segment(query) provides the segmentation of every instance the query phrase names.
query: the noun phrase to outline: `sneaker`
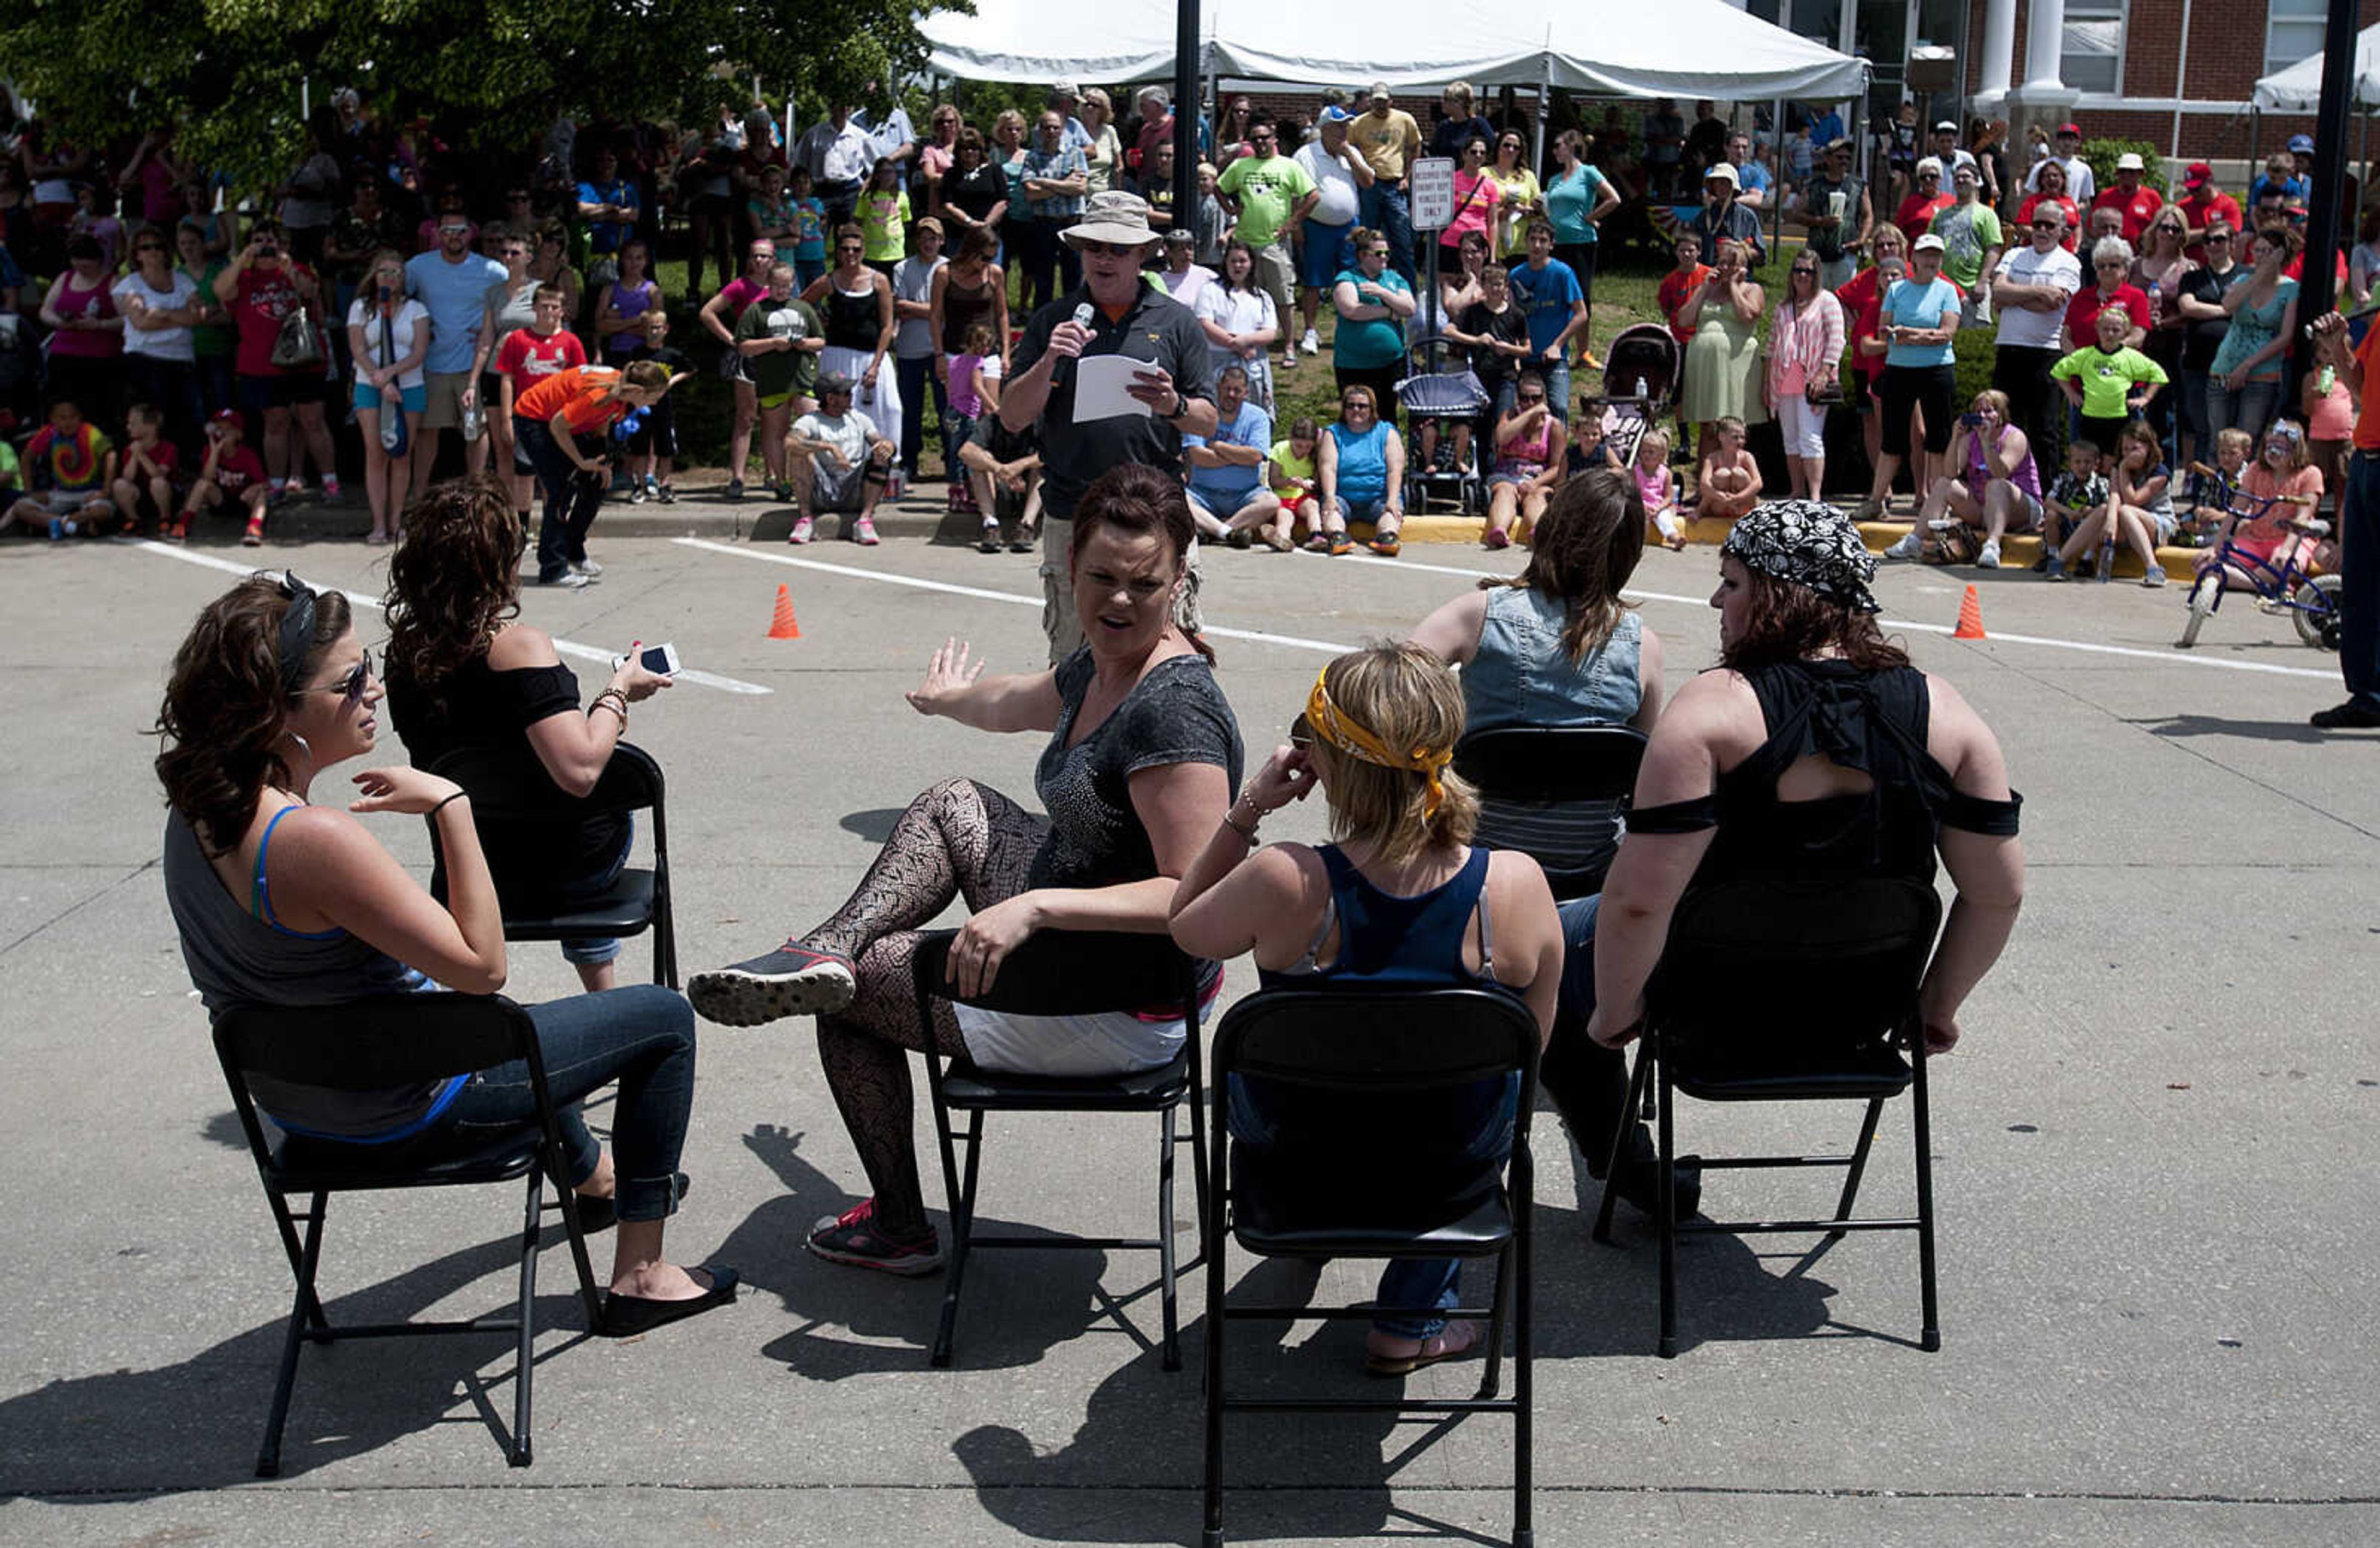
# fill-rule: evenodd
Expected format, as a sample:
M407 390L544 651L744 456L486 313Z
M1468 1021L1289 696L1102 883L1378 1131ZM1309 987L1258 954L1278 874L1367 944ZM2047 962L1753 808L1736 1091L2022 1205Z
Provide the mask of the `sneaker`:
M993 554L1002 552L1001 527L997 520L985 520L981 526L979 539L977 547L979 552Z
M885 1233L875 1222L875 1202L872 1197L841 1215L823 1217L815 1224L805 1244L811 1253L832 1263L875 1269L905 1276L917 1276L932 1273L942 1267L943 1258L935 1231L929 1226L920 1236L903 1241Z
M794 488L790 481L783 480L771 482L768 487L770 497L776 502L783 503L791 503L795 498Z
M649 497L656 493L659 488L658 478L650 473L643 477L640 492Z
M166 542L180 544L188 541L188 523L187 517L162 524L158 537Z
M650 498L650 491L648 486L640 484L630 490L629 500L630 504L643 504Z
M1333 551L1333 538L1330 535L1317 530L1311 534L1304 546L1306 551L1326 555Z
M860 546L877 546L880 540L871 517L861 515L852 523L848 535L851 540Z
M2001 566L2001 549L1998 542L1986 542L1980 547L1975 562L1976 567L1990 570L1996 570Z
M584 558L579 560L570 562L568 567L572 573L590 580L601 576L604 573L604 566L589 558Z
M1354 544L1351 537L1344 531L1330 534L1327 539L1327 552L1332 556L1343 556L1354 551Z
M1254 542L1253 529L1243 527L1230 530L1226 535L1225 541L1229 547L1237 550L1248 550Z
M261 546L263 540L263 518L259 515L250 518L247 524L241 540L242 546Z
M1291 538L1287 534L1275 530L1268 529L1262 535L1262 540L1266 546L1274 551L1285 553L1291 551L1293 546Z
M661 483L654 489L654 495L662 504L674 504L676 498L676 492L673 485L666 483Z
M722 498L731 501L741 501L745 496L745 484L741 478L732 478L725 484L722 490Z
M2045 562L2042 567L2046 580L2055 583L2065 583L2069 578L2065 564L2058 555L2053 552L2045 556Z
M1862 522L1878 519L1884 514L1886 506L1883 501L1871 496L1862 500L1851 512L1853 522Z
M2145 588L2158 588L2168 585L2168 578L2161 563L2152 562L2145 570L2140 584Z
M815 529L814 520L808 514L796 517L789 532L787 541L795 545L808 545L813 540Z
M1309 328L1303 333L1299 346L1306 355L1318 355L1320 350L1320 343L1317 329Z
M2316 728L2326 730L2367 729L2380 728L2380 710L2370 707L2358 699L2350 699L2329 708L2313 713L2310 717L2310 723Z
M708 1020L725 1025L755 1025L793 1016L831 1014L848 1007L856 993L856 979L850 960L839 955L814 950L789 939L784 945L765 955L723 968L693 974L686 992L695 1010Z
M1921 535L1913 529L1884 550L1882 557L1898 560L1914 560L1919 557L1921 550Z
M589 583L589 578L573 571L566 569L558 574L551 577L540 575L534 583L540 587L573 590L584 589Z
M322 492L324 500L336 502L342 499L342 489L341 482L335 475L326 475L322 481Z

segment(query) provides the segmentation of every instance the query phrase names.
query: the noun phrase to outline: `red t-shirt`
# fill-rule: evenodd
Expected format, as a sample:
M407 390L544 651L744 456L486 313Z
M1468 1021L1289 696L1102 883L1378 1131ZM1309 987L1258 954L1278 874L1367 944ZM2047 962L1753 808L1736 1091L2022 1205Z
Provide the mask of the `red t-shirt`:
M525 327L509 333L498 353L494 369L512 381L516 404L539 381L571 369L588 364L583 344L575 333L562 329L551 335L540 336Z
M2080 212L2074 201L2066 196L2034 193L2027 197L2019 207L2015 224L2022 230L2010 236L2012 245L2029 244L2031 224L2038 207L2045 204L2054 205L2062 211L2066 224L2061 245L2068 252L2075 252L2081 223Z
M2353 444L2358 451L2380 451L2380 326L2367 331L2362 343L2355 348L2354 357L2363 372L2363 388L2353 432Z
M2133 325L2144 330L2154 325L2146 291L2128 283L2120 286L2110 299L2103 300L2098 285L2087 284L2076 294L2066 311L2065 320L2070 348L2085 348L2096 343L2095 320L2106 305L2119 305L2126 310Z
M238 497L251 485L262 483L266 478L266 470L258 454L247 445L243 444L224 452L217 460L212 477L216 485L226 496Z
M1912 243L1928 230L1935 214L1955 203L1954 196L1948 193L1938 194L1930 200L1922 195L1912 193L1902 202L1895 217L1895 223Z
M2349 272L2345 257L2342 253L2336 258L2336 276L2334 284L2334 296L2340 296L2346 294L2349 282ZM2303 274L2304 255L2301 251L2297 257L2292 259L2283 271L2283 277L2302 282Z
M239 272L236 294L229 308L237 330L235 368L240 376L284 376L307 374L285 370L273 364L270 357L284 320L302 305L298 276L313 277L303 265L285 257L275 270L266 271L253 265ZM319 374L321 367L308 369Z
M171 481L179 482L180 472L177 449L175 443L161 439L145 448L139 448L128 441L123 450L120 467L126 477L133 477L132 459L137 451L140 453L155 466L157 472Z
M1877 334L1881 320L1882 287L1879 269L1872 266L1859 271L1835 293L1847 320L1852 364L1855 371L1867 378L1878 376L1885 366L1885 356L1868 356L1857 349L1857 340Z
M2113 209L2121 212L2122 222L2120 233L2128 243L2138 244L2141 236L2164 205L2164 197L2153 188L2143 185L2137 187L2128 196L2120 187L2112 187L2099 193L2093 202L2093 210Z
M1682 272L1673 270L1662 279L1656 296L1675 339L1682 344L1690 343L1697 331L1697 325L1692 319L1681 327L1677 314L1688 295L1715 271L1711 266L1698 263L1692 271Z
M558 415L564 416L568 428L575 435L593 435L625 412L625 405L605 395L621 378L619 369L602 367L582 367L565 369L540 381L516 399L516 417L548 424Z
M2216 217L2226 221L2237 234L2245 234L2243 211L2238 201L2227 194L2210 191L2189 196L2178 201L2189 228L2200 231ZM2193 241L2185 248L2185 255L2196 262L2204 264L2205 254L2204 241ZM2235 256L2242 260L2246 258L2244 242L2235 236Z

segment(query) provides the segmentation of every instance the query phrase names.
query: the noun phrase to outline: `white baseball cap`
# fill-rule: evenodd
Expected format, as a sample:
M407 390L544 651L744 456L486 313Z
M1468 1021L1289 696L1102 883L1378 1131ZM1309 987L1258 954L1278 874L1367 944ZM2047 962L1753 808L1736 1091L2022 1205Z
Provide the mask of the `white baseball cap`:
M2138 153L2128 152L2120 154L2116 163L2116 171L2144 171L2144 164L2142 157Z
M1939 235L1929 232L1919 236L1912 245L1912 253L1925 251L1945 251L1947 244Z

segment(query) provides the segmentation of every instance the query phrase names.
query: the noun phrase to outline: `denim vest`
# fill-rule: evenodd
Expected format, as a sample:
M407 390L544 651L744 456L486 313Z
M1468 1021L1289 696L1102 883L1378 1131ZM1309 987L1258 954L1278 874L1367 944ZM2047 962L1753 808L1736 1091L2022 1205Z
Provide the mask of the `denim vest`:
M1637 612L1625 612L1605 644L1580 662L1572 662L1561 643L1568 612L1563 601L1533 588L1503 587L1490 592L1475 653L1461 674L1470 731L1510 725L1560 727L1628 723L1642 702L1638 677L1643 623Z

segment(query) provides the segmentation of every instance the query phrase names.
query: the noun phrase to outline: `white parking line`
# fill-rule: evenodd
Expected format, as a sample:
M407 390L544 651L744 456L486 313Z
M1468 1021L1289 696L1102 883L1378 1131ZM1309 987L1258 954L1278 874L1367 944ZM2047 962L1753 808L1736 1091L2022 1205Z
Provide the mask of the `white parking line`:
M720 543L703 538L683 537L672 539L675 544L748 561L755 561L914 588L1039 609L1044 599L1039 595L1013 593L842 564L760 549ZM1208 624L1203 633L1213 637L1277 645L1337 656L1355 647L1345 644Z
M266 567L254 563L238 562L151 539L119 538L118 543L165 557L245 577ZM693 669L684 669L675 674L675 681L739 695L755 695L773 694L769 686ZM616 652L558 638L554 642L558 654L601 663L608 671ZM336 587L351 605L378 611L383 607L380 598Z

